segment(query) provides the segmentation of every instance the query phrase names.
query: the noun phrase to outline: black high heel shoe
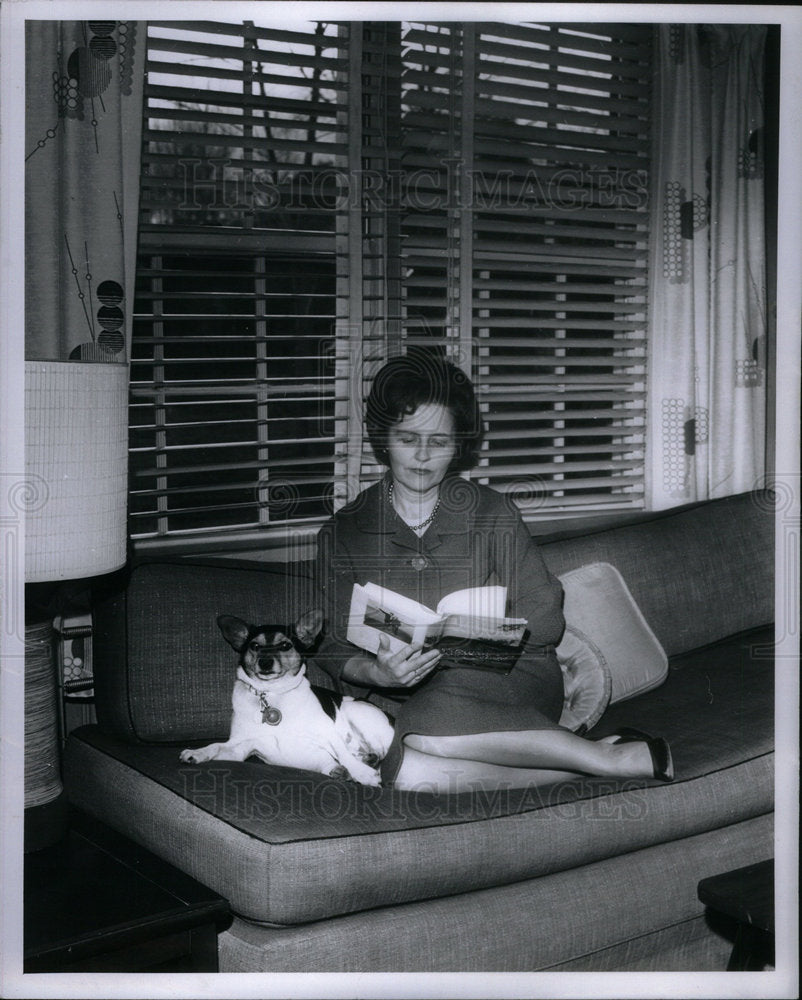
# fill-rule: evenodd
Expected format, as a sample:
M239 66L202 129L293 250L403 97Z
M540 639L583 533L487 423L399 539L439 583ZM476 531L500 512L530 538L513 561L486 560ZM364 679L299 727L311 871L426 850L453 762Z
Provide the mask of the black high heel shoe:
M674 773L673 762L670 747L667 741L661 737L655 737L634 728L620 728L614 734L617 738L614 742L619 743L642 742L646 744L649 750L651 758L654 778L664 782L670 782L674 780Z

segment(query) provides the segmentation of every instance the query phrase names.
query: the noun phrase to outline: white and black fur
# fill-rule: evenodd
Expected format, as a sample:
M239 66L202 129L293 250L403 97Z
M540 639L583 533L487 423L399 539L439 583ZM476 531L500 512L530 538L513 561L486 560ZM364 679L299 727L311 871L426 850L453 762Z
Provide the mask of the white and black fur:
M322 626L322 614L315 610L303 615L294 626L252 625L235 616L222 615L216 620L224 638L240 656L232 698L233 710L229 740L182 751L180 758L184 763L201 763L213 760L243 760L254 755L268 763L305 769L337 777L348 777L361 784L379 786L378 765L388 751L394 732L387 714L369 702L311 685L306 675L305 652L314 642Z

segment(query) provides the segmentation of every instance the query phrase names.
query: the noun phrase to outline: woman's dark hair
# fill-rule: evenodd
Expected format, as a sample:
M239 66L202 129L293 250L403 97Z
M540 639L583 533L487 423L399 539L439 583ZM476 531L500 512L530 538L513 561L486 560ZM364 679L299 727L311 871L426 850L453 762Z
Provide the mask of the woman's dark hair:
M366 413L366 427L375 456L383 465L389 465L387 446L387 432L389 428L422 405L432 404L445 406L451 414L454 422L457 449L449 469L450 473L467 470L476 464L483 435L482 418L471 381L463 371L452 363L437 356L417 352L389 360L375 376L367 402Z

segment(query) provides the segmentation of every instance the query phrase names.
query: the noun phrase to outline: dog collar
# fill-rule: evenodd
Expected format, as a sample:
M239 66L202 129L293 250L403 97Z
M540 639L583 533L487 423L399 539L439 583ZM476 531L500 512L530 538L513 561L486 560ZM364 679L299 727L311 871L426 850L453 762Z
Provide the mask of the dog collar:
M244 670L240 667L238 681L255 694L258 698L262 711L262 722L271 725L276 725L280 724L282 717L281 711L269 702L267 691L258 689L248 681ZM270 695L283 694L295 689L303 682L306 671L305 663L296 675L268 682L271 687Z

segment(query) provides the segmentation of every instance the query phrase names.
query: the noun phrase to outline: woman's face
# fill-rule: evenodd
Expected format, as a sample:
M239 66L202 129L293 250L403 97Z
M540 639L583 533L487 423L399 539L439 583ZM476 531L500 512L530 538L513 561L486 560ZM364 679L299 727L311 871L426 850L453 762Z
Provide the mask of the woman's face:
M439 404L422 404L411 414L404 417L389 428L387 448L393 479L414 492L425 492L437 486L443 479L457 451L453 416L447 408Z

